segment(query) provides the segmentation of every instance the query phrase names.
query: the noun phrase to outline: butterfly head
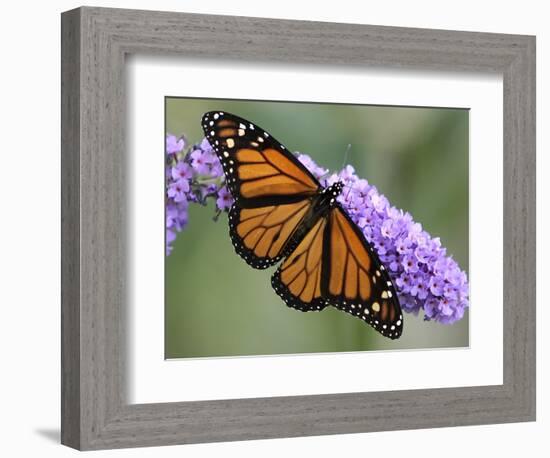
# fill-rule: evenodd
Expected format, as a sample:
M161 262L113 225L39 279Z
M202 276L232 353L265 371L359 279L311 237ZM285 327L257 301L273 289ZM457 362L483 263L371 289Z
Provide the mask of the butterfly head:
M344 184L339 181L335 183L324 189L323 193L326 197L327 200L328 198L329 206L332 207L336 205L337 198L341 193L344 187Z

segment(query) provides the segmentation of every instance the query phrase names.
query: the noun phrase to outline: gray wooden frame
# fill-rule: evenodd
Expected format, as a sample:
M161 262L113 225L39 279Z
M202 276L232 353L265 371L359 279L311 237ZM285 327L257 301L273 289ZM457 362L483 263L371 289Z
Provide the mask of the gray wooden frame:
M83 7L62 13L62 443L81 450L314 435L525 421L535 420L535 37L526 36L418 29ZM172 54L184 56L277 62L395 67L500 73L504 80L504 361L503 385L437 389L132 405L126 401L125 340L126 281L125 204L125 55L136 53Z

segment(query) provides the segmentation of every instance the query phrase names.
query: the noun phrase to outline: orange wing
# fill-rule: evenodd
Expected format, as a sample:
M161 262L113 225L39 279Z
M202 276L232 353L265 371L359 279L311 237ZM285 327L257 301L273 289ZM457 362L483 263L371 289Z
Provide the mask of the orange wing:
M341 207L337 206L329 213L325 245L326 249L323 266L322 292L328 303L367 322L383 335L395 339L401 336L403 325L403 318L396 291L389 275L375 252L359 229Z
M264 130L244 119L228 113L220 112L210 112L203 115L202 124L206 137L213 147L222 164L226 178L226 182L237 204L255 207L262 205L262 199L280 197L305 197L314 195L320 190L320 185L316 178L287 149Z
M307 199L296 202L276 205L276 204L253 208L242 208L236 204L232 207L229 214L230 236L237 252L250 266L261 269L266 268L276 263L285 256L291 248L289 242L311 207L311 200Z
M203 116L202 124L206 137L214 149L223 167L227 183L235 202L229 213L230 233L233 244L237 252L251 266L262 269L274 264L283 258L290 250L294 234L310 211L312 199L320 190L320 185L316 178L286 148L260 127L244 119L231 114L217 111L207 113Z
M277 293L289 306L302 311L321 310L327 305L322 295L321 281L322 277L323 241L327 222L325 218L320 218L313 226L279 268L272 277L272 286Z

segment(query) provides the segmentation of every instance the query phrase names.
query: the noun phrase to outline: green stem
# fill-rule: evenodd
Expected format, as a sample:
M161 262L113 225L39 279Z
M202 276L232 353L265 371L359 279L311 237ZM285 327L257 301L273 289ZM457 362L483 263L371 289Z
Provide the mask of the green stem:
M222 184L223 181L221 177L216 177L214 178L196 178L195 177L194 182L199 185L215 184L219 185Z

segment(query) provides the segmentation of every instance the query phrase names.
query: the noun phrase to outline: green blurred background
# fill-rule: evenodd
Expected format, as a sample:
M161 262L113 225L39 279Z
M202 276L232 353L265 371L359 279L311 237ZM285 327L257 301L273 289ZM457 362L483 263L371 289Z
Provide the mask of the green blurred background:
M191 143L199 142L203 137L200 121L205 111L220 110L236 114L262 127L292 151L307 153L321 166L333 171L341 169L347 144L352 145L346 162L354 166L358 175L365 178L387 197L392 205L410 212L433 237L438 236L447 250L468 274L468 179L469 111L462 109L401 107L180 98L166 97L166 132L177 135L185 134ZM279 354L449 347L463 347L469 344L468 310L462 320L452 325L424 321L422 315L405 314L403 336L395 341L384 338L359 319L329 307L320 313L304 313L288 308L271 289L270 277L275 268L262 271L251 268L235 254L228 234L227 215L223 214L217 222L213 222L214 206L190 205L188 226L177 237L172 254L165 259L165 358L174 358Z

